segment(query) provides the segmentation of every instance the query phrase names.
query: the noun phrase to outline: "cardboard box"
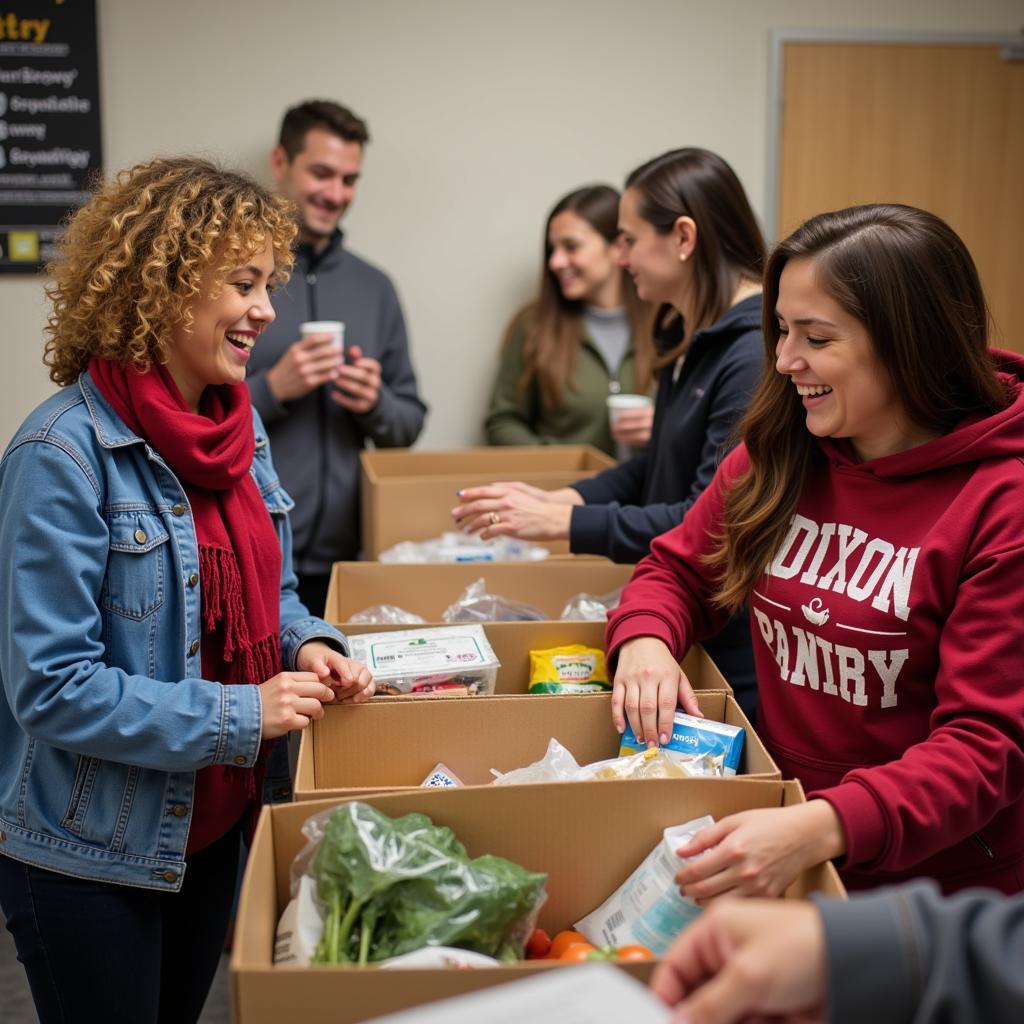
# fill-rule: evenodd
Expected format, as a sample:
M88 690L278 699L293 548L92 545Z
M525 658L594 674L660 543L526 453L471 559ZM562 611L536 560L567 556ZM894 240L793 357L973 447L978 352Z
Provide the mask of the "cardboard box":
M575 643L604 650L605 622L549 621L545 622L506 622L484 623L484 630L501 664L495 692L499 694L522 694L528 692L530 663L529 652ZM695 645L684 658L682 666L694 690L733 691L715 663L700 645ZM341 623L337 626L347 635L354 636L370 632L389 632L412 628L404 625L388 625L370 626Z
M620 737L612 725L610 693L575 695L527 695L449 698L390 698L359 706L332 706L302 734L294 787L295 800L358 798L367 793L419 787L438 761L444 762L467 786L487 786L492 780L491 768L504 772L541 760L552 736L568 749L581 765L618 756ZM745 728L740 776L778 780L782 775L734 699L724 692L697 692L700 707L707 718Z
M408 449L365 450L360 456L363 557L372 559L399 542L431 539L452 528L451 510L456 503L456 490L503 480L520 480L545 489L559 488L615 465L615 461L598 449L588 445L559 446L483 447L449 451L412 451ZM563 553L569 550L565 543L545 546Z
M552 933L568 927L595 908L624 881L661 838L662 829L710 813L717 819L743 810L801 803L804 798L798 783L744 779L720 780L693 779L611 782L412 792L366 799L391 817L418 810L438 824L451 826L472 857L488 853L504 856L532 870L548 872L548 897L537 924ZM231 963L234 1020L240 1024L274 1024L295 1019L305 1024L346 1024L545 971L574 969L554 962L537 961L474 971L398 970L341 967L273 968L272 959L276 924L289 899L290 864L305 842L300 830L307 817L336 805L336 800L264 806L248 860L240 897ZM815 890L842 899L845 892L831 863L804 872L785 895L797 899ZM628 964L621 968L644 981L649 977L652 964Z
M476 579L485 578L488 593L531 604L556 621L569 599L582 592L600 596L624 586L632 575L633 565L619 565L605 559L569 558L536 562L458 563L454 564L409 564L362 562L338 562L333 565L324 617L329 623L346 626L352 615L377 605L390 604L419 615L430 623L441 624L443 614ZM365 633L377 627L365 626L358 630Z

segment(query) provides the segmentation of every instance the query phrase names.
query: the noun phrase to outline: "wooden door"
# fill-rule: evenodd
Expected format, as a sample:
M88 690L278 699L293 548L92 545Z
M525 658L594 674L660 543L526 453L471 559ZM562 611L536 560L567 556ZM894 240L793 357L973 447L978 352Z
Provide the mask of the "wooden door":
M777 226L781 238L814 213L866 202L901 202L927 209L946 219L964 239L976 261L994 319L993 343L1024 353L1024 62L1004 61L999 46L865 43L785 42L782 49L782 107Z

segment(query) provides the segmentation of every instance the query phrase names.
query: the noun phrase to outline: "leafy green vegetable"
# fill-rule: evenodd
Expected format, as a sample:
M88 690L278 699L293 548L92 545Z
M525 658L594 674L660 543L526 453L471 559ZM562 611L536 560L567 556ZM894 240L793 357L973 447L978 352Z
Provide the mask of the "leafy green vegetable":
M426 815L412 813L394 820L367 804L355 802L340 806L331 817L311 865L324 915L324 931L314 958L314 963L369 963L431 945L450 945L473 950L507 961L519 960L536 910L542 901L547 875L531 872L503 858L488 855L471 860L450 828L434 825Z

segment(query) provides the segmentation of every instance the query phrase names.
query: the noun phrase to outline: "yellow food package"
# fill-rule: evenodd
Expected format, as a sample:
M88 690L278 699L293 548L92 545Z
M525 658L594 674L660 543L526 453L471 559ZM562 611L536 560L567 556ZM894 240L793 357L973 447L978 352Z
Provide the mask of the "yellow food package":
M602 650L578 644L572 644L542 650L530 651L530 675L529 692L564 694L608 691L612 688L608 677L605 656Z

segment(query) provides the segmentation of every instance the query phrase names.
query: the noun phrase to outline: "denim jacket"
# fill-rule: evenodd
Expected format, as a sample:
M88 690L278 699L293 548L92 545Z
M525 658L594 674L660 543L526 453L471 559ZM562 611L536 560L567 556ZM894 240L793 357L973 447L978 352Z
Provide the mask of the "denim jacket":
M196 769L215 764L253 766L259 750L262 722L257 686L227 685L201 679L199 553L189 502L181 484L158 453L126 427L85 372L74 385L49 398L29 416L0 461L0 675L6 699L0 703L0 854L67 874L161 890L181 888ZM282 665L292 670L300 644L317 637L348 650L344 636L307 612L297 597L287 513L293 504L278 481L261 421L254 410L256 449L251 471L273 521L283 551L280 612Z

